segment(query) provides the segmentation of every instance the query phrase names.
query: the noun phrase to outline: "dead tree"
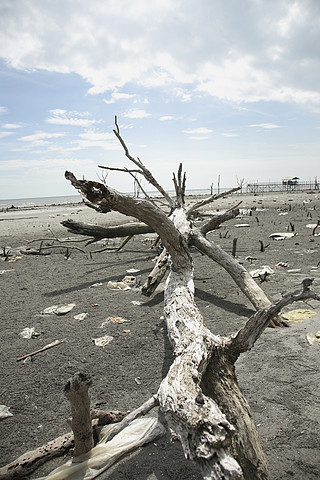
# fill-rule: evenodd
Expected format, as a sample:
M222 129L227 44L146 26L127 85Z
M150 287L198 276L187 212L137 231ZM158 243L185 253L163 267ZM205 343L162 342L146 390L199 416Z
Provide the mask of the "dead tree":
M149 199L135 198L124 195L98 182L77 179L70 171L64 175L94 209L105 212L113 210L131 216L148 225L159 235L168 255L169 273L165 289L164 312L169 338L173 347L174 360L155 397L166 419L168 427L174 436L180 439L186 457L192 459L199 465L204 479L225 479L266 480L270 478L267 464L248 405L238 386L234 364L241 353L251 349L268 324L280 311L282 307L296 301L309 298L320 300L318 296L310 290L311 278L304 281L301 290L285 295L277 302L271 304L248 274L232 257L226 257L223 251L206 239L204 230L194 228L190 219L194 207L188 210L184 202L186 179L181 167L173 178L177 197L173 200L161 187L139 159L134 159L130 154L121 136L116 122L115 134L124 148L125 154L139 169L133 171L140 174L162 193L170 208L169 216ZM248 291L259 310L238 333L229 337L216 336L205 327L203 319L194 299L193 263L189 248L190 243L222 265L228 265L235 281ZM245 276L245 281L239 280Z

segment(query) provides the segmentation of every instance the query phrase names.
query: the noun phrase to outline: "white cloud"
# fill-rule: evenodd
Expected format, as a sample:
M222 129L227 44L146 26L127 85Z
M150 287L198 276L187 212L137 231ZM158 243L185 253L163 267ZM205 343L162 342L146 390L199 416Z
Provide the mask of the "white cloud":
M234 137L238 137L239 135L240 134L230 133L223 133L222 136L229 138Z
M199 127L197 128L184 130L183 133L192 134L201 134L199 135L211 133L214 131L205 127Z
M121 93L117 90L126 85L169 88L173 94L184 102L189 102L197 95L207 95L233 102L277 101L282 102L320 104L318 73L320 69L319 42L319 26L320 4L318 0L280 0L231 2L233 7L228 7L229 3L218 0L199 2L196 9L192 0L148 0L112 2L103 0L95 0L93 9L88 0L59 0L48 2L16 0L12 2L7 1L0 4L0 55L11 67L27 71L40 70L64 73L76 73L89 83L89 93L95 94L112 92L107 104L131 98L125 93ZM79 125L84 126L85 118L77 118L60 118L60 124ZM51 116L48 123L58 123L57 118ZM5 107L0 107L0 113L5 113Z
M3 127L3 128L8 129L16 129L21 128L21 125L13 123L6 123L8 124L4 124Z
M165 115L167 116L163 116L159 117L160 122L161 121L164 121L175 120L175 117L171 115Z
M191 136L187 138L190 138L188 139L195 140L207 140L208 138L209 137L205 137L201 136L203 137L197 136Z
M151 115L144 110L140 109L133 109L123 114L124 117L134 119L141 119L149 116Z
M46 122L50 124L63 125L77 126L82 127L87 127L99 122L91 118L91 114L87 112L68 111L61 109L50 110L50 117L46 119Z
M91 130L87 131L78 135L79 140L74 141L74 146L70 146L70 150L80 150L93 147L97 147L101 148L105 150L119 150L121 147L119 143L116 139L113 133L96 132Z
M3 106L0 106L0 114L4 114L7 113L8 110L7 107Z
M252 127L256 127L266 129L272 129L283 128L279 125L270 123L262 123L258 124L252 124L248 126Z
M3 131L4 132L0 132L0 138L4 138L13 134L13 132L9 132Z
M53 133L41 132L37 132L37 133L21 137L18 139L22 141L33 142L41 140L56 138L59 138L65 136L65 134L63 133Z
M110 100L108 100L104 99L103 101L107 104L112 104L120 100L129 100L134 98L135 96L136 98L136 94L132 94L116 92L112 92Z

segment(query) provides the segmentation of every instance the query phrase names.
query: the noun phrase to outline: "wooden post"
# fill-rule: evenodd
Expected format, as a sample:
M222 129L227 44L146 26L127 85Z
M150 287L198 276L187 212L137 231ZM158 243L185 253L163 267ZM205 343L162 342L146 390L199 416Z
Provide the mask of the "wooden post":
M237 240L239 239L235 238L233 240L232 255L234 257L236 256Z
M94 446L92 425L90 411L90 400L88 392L88 389L92 384L91 378L87 375L78 371L68 380L63 391L71 404L72 422L72 427L74 435L74 441L75 445L74 450L74 457L76 457L91 450Z

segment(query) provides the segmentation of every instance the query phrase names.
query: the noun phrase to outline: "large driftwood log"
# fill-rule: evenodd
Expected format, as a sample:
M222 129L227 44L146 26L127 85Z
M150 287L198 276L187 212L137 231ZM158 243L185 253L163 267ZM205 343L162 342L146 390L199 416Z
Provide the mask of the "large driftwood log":
M68 229L70 233L93 237L97 240L107 238L111 238L126 237L132 235L136 235L140 234L151 233L155 231L144 223L137 223L139 222L131 223L127 223L122 225L105 227L99 226L97 225L85 224L81 222L75 222L74 220L69 219L61 222L61 224Z
M234 363L241 353L251 348L264 329L283 306L298 300L309 298L320 300L309 288L312 280L308 279L304 282L302 291L287 295L273 304L257 290L252 298L259 310L236 335L224 338L216 336L206 328L194 299L193 264L189 249L190 242L211 258L217 259L234 272L235 280L241 284L241 278L245 277L245 291L253 286L237 263L233 263L205 238L206 228L202 233L193 229L189 219L195 209L187 211L184 205L185 179L179 167L177 179L174 175L177 198L168 202L172 210L170 218L159 208L146 199L136 199L124 196L104 185L84 180L78 180L71 172L66 172L66 177L98 210L114 210L133 216L151 226L160 237L169 255L170 272L166 283L164 312L167 324L169 338L174 348L174 360L156 395L172 434L180 439L186 457L194 460L199 466L205 480L269 480L268 467L248 405L237 384ZM131 157L117 127L116 134L124 148L126 156L137 165L148 180L151 174L142 164ZM151 184L156 184L151 175Z

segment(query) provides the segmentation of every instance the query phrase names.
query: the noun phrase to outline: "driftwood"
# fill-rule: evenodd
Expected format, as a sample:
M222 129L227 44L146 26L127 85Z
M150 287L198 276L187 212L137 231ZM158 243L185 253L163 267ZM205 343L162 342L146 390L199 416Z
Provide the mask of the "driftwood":
M72 414L72 421L71 423L74 436L74 441L75 445L74 452L74 458L76 462L76 457L91 450L94 445L92 424L90 412L90 402L88 390L92 383L91 379L85 374L77 371L68 381L65 386L64 391L66 396L70 402Z
M32 473L40 466L47 461L59 456L63 455L71 450L74 446L74 436L72 432L70 432L59 437L32 451L27 452L8 464L0 468L0 476L1 480L12 480L24 477ZM119 422L128 415L127 413L119 411L105 411L103 410L91 409L90 414L93 426L96 424L99 425L105 425ZM68 419L68 423L71 423L72 419Z
M105 227L77 222L69 219L61 222L61 224L68 229L70 233L94 237L97 241L104 238L108 238L127 237L133 235L149 233L153 232L154 230L144 223L137 223L139 222L131 223L127 223L122 225Z
M1 480L11 480L25 477L37 469L41 465L47 461L52 459L55 457L60 456L69 451L74 446L74 438L72 433L68 433L63 435L32 451L27 452L16 459L12 462L0 468L0 476Z
M38 354L56 346L62 343L64 343L64 340L55 340L55 341L37 350L25 355L18 358L17 357L17 361L20 361Z
M66 172L66 177L97 211L114 210L136 218L156 231L168 253L170 271L166 282L164 312L169 338L173 346L174 360L155 397L174 437L179 438L186 457L192 459L199 465L204 479L218 480L227 479L266 480L270 478L267 464L248 405L237 384L234 365L240 354L250 349L269 323L280 311L283 306L299 300L314 299L319 301L320 297L310 291L311 279L305 279L301 290L284 296L277 302L271 303L246 270L233 258L205 237L206 232L195 228L190 221L190 213L184 205L185 177L180 166L174 181L176 192L176 200L164 195L171 209L170 216L147 199L138 199L123 195L105 185L95 182L77 179L71 172ZM229 337L218 337L205 327L203 319L194 299L193 264L189 249L191 244L227 269L234 279L258 310L238 333ZM126 156L139 167L139 172L157 188L162 191L142 162L131 157L116 125L115 134L124 148Z

